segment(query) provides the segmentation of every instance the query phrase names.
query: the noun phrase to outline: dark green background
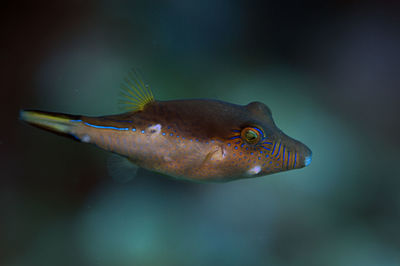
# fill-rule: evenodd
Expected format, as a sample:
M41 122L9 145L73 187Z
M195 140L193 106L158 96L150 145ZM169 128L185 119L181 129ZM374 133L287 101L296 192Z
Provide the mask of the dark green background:
M399 5L394 1L210 1L119 1L39 1L2 3L1 109L2 119L0 137L0 265L8 265L329 265L400 265L400 235L399 104L400 64ZM71 141L25 125L18 121L18 109L27 108L86 115L104 115L118 112L117 100L119 87L123 77L133 66L141 69L158 99L214 98L240 104L261 100L270 107L277 125L287 134L305 143L313 150L313 161L308 168L224 184L198 184L173 180L165 176L143 170L130 182L120 183L107 175L107 153L89 145Z

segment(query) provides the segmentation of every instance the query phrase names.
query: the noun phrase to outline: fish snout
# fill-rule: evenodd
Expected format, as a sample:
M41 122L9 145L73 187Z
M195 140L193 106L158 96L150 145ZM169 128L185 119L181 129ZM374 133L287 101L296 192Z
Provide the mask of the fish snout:
M308 166L311 163L312 159L312 151L305 145L301 143L298 144L301 144L297 146L300 146L297 148L298 152L300 158L298 167L295 168L300 168Z
M284 149L281 149L281 154L274 156L282 160L282 167L288 169L297 169L302 168L307 166L311 163L312 157L312 151L304 144L292 138L288 138L282 141ZM278 148L278 154L279 152L279 146ZM276 151L273 153L276 154Z
M309 148L308 150L309 152L308 154L305 158L304 162L305 166L307 166L311 163L312 159L312 152Z
M270 158L275 161L276 165L281 168L285 170L296 169L302 168L307 166L311 163L312 157L312 151L305 145L299 141L288 137L279 140L275 142L271 149Z

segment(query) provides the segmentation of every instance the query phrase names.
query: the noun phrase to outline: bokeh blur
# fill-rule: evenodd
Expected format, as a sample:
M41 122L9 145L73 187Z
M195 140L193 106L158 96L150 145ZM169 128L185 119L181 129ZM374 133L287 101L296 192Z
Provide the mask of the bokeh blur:
M180 0L158 1L53 1L2 2L1 110L0 155L0 265L14 266L25 265L310 265L374 265L389 266L400 265L400 127L399 123L400 105L400 14L398 1L329 0L325 1L244 1L212 0L192 1ZM308 145L313 150L313 161L309 167L268 176L222 184L200 184L173 180L166 176L140 169L135 177L127 183L112 179L107 172L108 153L92 146L72 141L23 124L17 117L21 107L76 114L99 115L118 113L117 99L121 80L132 67L141 69L158 99L212 98L242 104L257 100L269 105L277 124L284 132Z

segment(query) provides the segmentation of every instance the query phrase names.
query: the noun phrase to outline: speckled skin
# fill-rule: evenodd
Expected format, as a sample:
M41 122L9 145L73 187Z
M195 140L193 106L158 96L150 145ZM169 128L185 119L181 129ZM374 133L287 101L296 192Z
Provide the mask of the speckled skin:
M311 156L311 151L303 144L287 136L276 127L268 107L261 103L255 102L242 106L214 100L178 100L174 101L156 101L147 105L143 110L115 115L99 117L76 116L70 119L74 125L70 133L83 142L92 143L106 150L114 152L127 157L134 163L142 167L176 177L200 181L227 181L242 178L255 177L305 166L306 158ZM249 144L240 135L240 131L246 127L256 127L263 131L263 140L256 144Z

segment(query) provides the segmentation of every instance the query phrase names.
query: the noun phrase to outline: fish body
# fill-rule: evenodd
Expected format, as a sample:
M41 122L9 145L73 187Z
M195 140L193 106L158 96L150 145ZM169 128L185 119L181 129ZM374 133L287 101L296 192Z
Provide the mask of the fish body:
M116 115L95 117L81 116L30 110L21 111L21 119L33 125L55 133L70 137L82 142L94 144L103 149L126 157L133 163L141 167L175 177L203 182L228 181L244 178L256 177L306 166L311 160L311 150L300 142L289 137L276 127L269 108L261 102L254 102L243 106L216 100L202 99L163 101L157 101L150 97L138 97L141 105L135 110Z

